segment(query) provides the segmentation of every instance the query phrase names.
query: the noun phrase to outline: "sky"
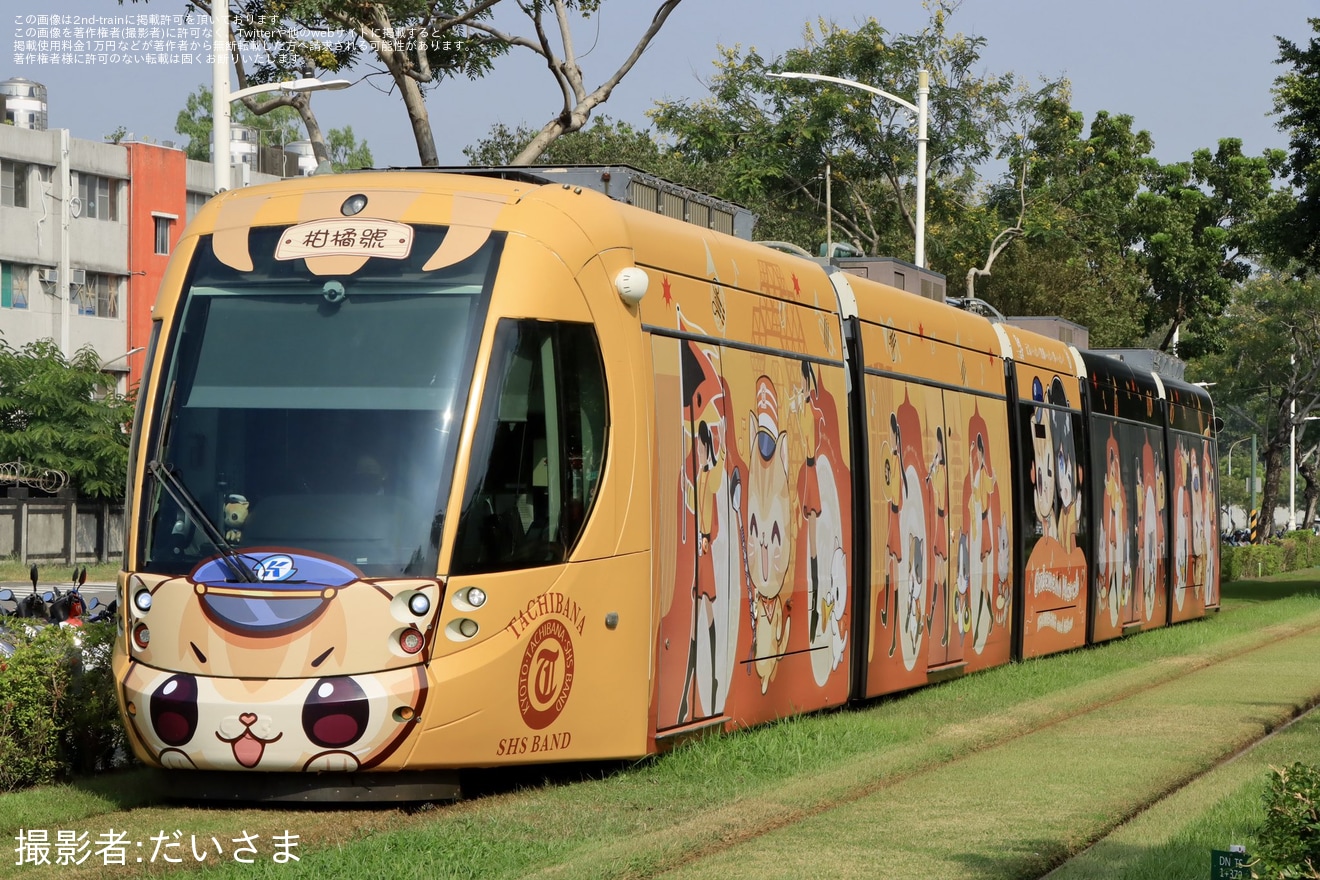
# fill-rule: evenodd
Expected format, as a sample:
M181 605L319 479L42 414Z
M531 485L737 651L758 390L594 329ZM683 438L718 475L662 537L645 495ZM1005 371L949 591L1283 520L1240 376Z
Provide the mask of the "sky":
M1156 158L1166 162L1188 159L1195 148L1214 147L1221 137L1240 137L1248 155L1287 144L1270 115L1272 82L1280 73L1276 34L1304 46L1313 34L1306 16L1320 16L1320 0L965 0L948 22L948 30L985 37L981 71L1071 80L1074 107L1090 122L1098 110L1128 114L1154 137ZM184 142L173 127L189 93L212 81L206 62L153 64L110 60L82 63L26 45L58 14L61 28L138 26L138 16L156 15L169 36L180 36L186 0L117 3L113 0L5 0L3 15L9 31L0 65L0 80L23 76L48 87L49 128L69 128L74 137L99 140L121 127L139 139ZM813 12L797 0L683 0L640 61L597 112L641 126L656 100L702 99L720 45L753 48L768 60L802 44L804 24L818 16L850 29L872 15L892 33L917 33L929 18L920 0L815 0ZM441 164L466 164L462 148L478 141L497 123L540 127L560 107L557 88L537 57L522 49L481 81L445 83L429 93L427 100ZM342 76L356 82L352 88L315 95L313 105L323 130L351 125L356 136L370 145L377 166L417 164L416 146L400 99L382 91L390 80L363 67ZM613 72L649 22L659 0L604 0L598 20L576 26L574 35L589 88ZM191 21L207 29L210 23L196 12Z

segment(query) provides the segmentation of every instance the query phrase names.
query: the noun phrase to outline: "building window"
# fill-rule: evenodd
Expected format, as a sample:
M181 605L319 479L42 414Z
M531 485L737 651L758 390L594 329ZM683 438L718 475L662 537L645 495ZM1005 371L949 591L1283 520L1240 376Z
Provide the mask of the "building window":
M28 309L28 292L31 267L23 264L0 263L0 307L16 309Z
M73 293L77 303L79 315L94 317L118 318L119 292L121 281L118 276L90 273L85 274L84 284L74 286Z
M78 196L82 203L82 216L87 218L118 221L118 207L119 181L99 176L79 173Z
M205 193L189 191L186 194L186 222L190 223L200 209L206 204L210 197Z
M159 255L168 255L170 251L170 234L171 222L170 218L162 217L154 217L155 231L155 253Z
M29 163L6 160L0 160L0 205L12 207L28 207L28 183Z

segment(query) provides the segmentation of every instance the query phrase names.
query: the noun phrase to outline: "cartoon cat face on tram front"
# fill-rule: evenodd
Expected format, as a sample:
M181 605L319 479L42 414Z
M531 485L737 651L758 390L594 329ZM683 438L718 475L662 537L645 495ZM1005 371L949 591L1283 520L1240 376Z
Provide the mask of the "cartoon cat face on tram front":
M128 637L133 653L121 684L140 755L150 762L174 768L292 771L349 771L374 767L394 753L414 730L426 697L425 646L433 635L430 624L441 600L440 584L433 580L365 581L359 573L329 559L281 552L254 551L243 554L258 569L300 572L281 581L230 582L215 560L180 579L135 574L131 583ZM145 590L151 595L149 610L142 613L133 598Z

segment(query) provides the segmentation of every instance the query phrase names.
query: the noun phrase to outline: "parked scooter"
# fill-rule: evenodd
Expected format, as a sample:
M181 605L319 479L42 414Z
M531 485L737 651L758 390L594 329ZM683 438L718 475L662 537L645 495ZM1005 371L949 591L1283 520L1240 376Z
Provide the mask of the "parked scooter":
M47 618L52 623L73 626L82 626L84 616L88 610L88 604L83 598L80 591L87 578L87 571L85 565L80 569L75 567L73 577L73 586L66 592L61 592L58 587L44 593L42 597L47 604Z
M90 622L95 623L114 620L117 614L117 599L113 599L108 603L104 605L100 605L98 599L94 596L89 601L88 608L89 612L94 612L86 619Z
M29 570L32 583L32 591L20 598L15 596L12 590L7 588L0 592L0 600L12 602L14 606L12 610L0 608L0 612L14 621L6 627L0 627L0 656L10 656L15 652L16 639L21 639L24 633L28 638L35 636L41 628L49 622L49 610L48 599L37 593L38 577L38 568L34 563Z
M0 590L0 597L15 604L14 610L10 611L0 608L0 614L7 614L30 621L34 625L54 624L70 626L81 626L89 613L101 606L98 598L84 599L80 591L87 579L87 567L74 568L71 587L64 591L57 585L39 593L39 569L34 563L30 569L32 592L20 598L15 598L11 589Z
M45 621L48 617L48 608L45 600L37 593L38 575L38 568L34 563L30 568L30 577L32 584L32 592L17 600L17 604L14 614L18 617Z
M71 586L66 591L55 585L39 594L39 571L34 563L29 571L33 586L31 593L19 599L14 597L11 589L0 590L0 601L9 601L15 603L15 611L9 612L0 607L0 612L11 616L20 623L29 638L36 636L42 627L49 625L76 628L73 642L76 650L73 659L85 668L91 668L99 662L98 658L88 656L83 647L83 638L80 629L86 619L110 619L117 609L112 608L107 616L98 598L94 596L87 601L80 592L87 579L86 566L74 568ZM0 624L0 657L14 654L15 639L7 636L4 627ZM17 623L9 628L12 633L17 630Z

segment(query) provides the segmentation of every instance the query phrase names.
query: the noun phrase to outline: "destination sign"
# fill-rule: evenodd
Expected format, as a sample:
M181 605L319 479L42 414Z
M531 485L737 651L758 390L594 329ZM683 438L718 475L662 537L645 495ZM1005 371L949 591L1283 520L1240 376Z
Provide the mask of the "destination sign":
M355 217L314 220L289 227L281 236L275 252L276 260L288 260L330 255L345 255L399 259L407 257L410 252L413 239L413 227L388 220Z

